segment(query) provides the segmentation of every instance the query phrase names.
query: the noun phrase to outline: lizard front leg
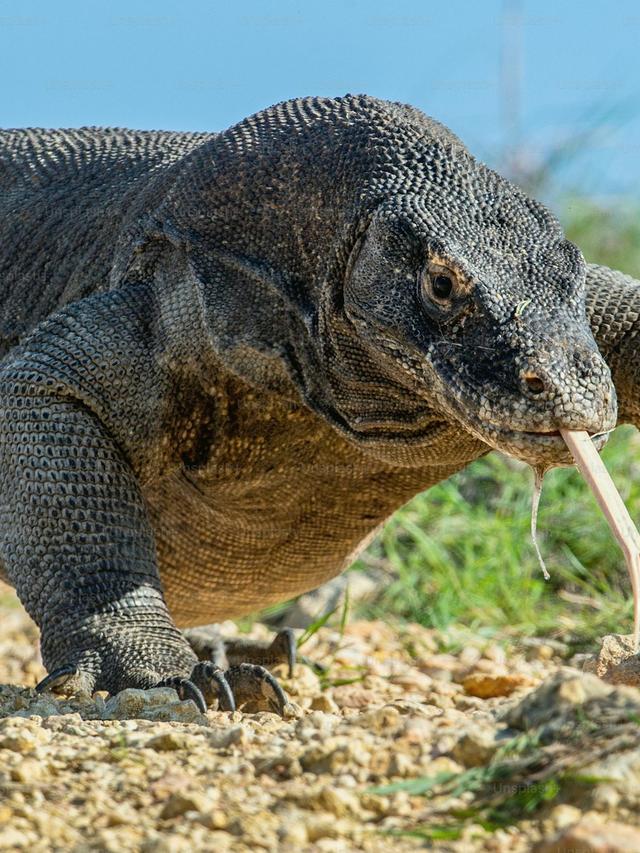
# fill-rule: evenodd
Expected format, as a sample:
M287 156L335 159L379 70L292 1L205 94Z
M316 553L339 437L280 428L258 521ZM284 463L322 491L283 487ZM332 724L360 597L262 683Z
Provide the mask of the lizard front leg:
M0 368L0 558L21 600L40 629L43 661L50 674L40 687L87 692L169 684L204 708L202 693L192 681L223 696L228 707L234 707L230 691L218 674L200 663L167 611L157 567L154 538L134 466L148 471L157 454L153 440L154 417L150 407L165 403L167 381L140 333L148 326L149 305L139 287L133 295L114 292L69 307L41 325Z
M640 429L640 281L618 271L590 263L587 270L587 292L586 296L587 312L596 342L611 371L618 399L618 423L631 423Z
M2 493L2 554L9 575L24 605L41 629L43 662L57 683L66 675L67 687L92 692L95 688L115 692L127 687L149 688L169 678L189 676L196 658L173 624L165 605L155 562L153 537L134 475L111 438L95 416L76 402L37 392L29 381L7 378L2 384L0 486Z

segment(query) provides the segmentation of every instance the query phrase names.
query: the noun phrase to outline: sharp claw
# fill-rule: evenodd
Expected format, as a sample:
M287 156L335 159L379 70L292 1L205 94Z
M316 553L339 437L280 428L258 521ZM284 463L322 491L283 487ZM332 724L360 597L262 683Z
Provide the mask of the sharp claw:
M166 686L175 689L180 699L193 701L196 706L201 713L206 713L207 706L202 693L198 687L190 680L179 676L174 676L161 680L157 686L162 687Z
M66 665L56 669L49 674L36 685L35 689L38 694L48 690L52 691L57 687L61 686L68 681L70 677L76 675L78 671L76 667L72 665Z
M286 697L282 688L273 675L266 670L263 671L261 689L263 694L269 701L272 707L282 716L287 703Z
M191 683L199 686L205 701L211 702L217 697L219 710L232 712L236 710L236 702L230 686L221 667L211 662L200 662L195 667L191 675Z
M198 687L190 680L184 679L181 685L181 689L178 693L181 699L191 699L202 714L206 713L207 709L206 703L202 693Z
M285 647L288 669L288 677L293 679L294 671L294 667L296 662L297 650L297 645L295 636L293 630L290 628L285 628L277 634L275 641L282 643Z
M217 684L218 700L218 705L220 710L234 712L236 709L236 703L230 686L223 672L220 668L215 668L210 674L208 673L209 678Z

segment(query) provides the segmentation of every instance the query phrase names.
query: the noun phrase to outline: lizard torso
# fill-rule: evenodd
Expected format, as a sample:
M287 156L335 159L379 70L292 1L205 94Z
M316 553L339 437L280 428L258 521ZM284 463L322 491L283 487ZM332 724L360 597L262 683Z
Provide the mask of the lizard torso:
M239 615L315 587L344 569L394 510L420 491L441 480L488 449L477 440L444 423L435 424L424 465L409 467L381 462L346 439L297 398L293 388L286 397L250 386L220 368L212 407L224 410L213 442L205 441L199 459L186 458L180 468L146 483L143 490L154 528L160 573L170 611L178 625L195 624ZM0 240L17 248L5 256L0 285L0 322L5 352L40 321L62 307L109 288L115 249L129 208L134 204L140 188L208 136L203 135L87 130L65 132L18 131L4 133L3 206L12 213L0 219ZM72 230L56 204L58 196L64 209L80 213ZM27 293L11 284L19 277L32 283ZM455 460L446 459L452 443L456 445ZM195 424L194 428L206 434L206 424Z

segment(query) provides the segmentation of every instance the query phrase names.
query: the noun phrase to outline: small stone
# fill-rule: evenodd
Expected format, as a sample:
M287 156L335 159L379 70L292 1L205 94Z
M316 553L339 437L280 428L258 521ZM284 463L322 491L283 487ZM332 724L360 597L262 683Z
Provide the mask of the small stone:
M415 669L411 669L405 672L393 675L390 680L392 683L403 687L405 691L414 692L418 694L428 694L432 688L433 684L433 679L428 675Z
M11 779L16 782L28 784L42 780L45 775L45 768L41 762L33 758L25 758L16 766L11 769Z
M338 706L329 693L320 693L312 698L310 706L312 710L316 710L328 713L337 713L339 710Z
M442 653L427 656L420 661L420 670L433 678L438 679L451 680L454 673L459 669L460 665L459 660L453 655L446 653Z
M544 839L534 846L532 853L638 853L640 849L640 831L635 827L612 821L605 822L590 816L586 816L577 822L560 830L557 834L550 838Z
M174 730L170 730L161 734L151 738L145 745L149 748L159 751L173 751L185 748L191 743L192 739L184 733Z
M246 747L254 738L254 733L244 724L239 724L225 729L220 729L213 732L207 732L207 740L209 745L216 749L224 749L233 746Z
M140 690L133 688L122 690L106 702L104 708L104 715L106 720L122 720L137 719L184 723L197 723L208 726L210 721L199 711L191 700L181 701L173 687L155 687L150 690Z
M200 813L193 819L208 829L215 830L223 830L228 828L229 824L229 818L227 814L220 809L213 809L212 811Z
M606 697L615 689L602 682L596 675L582 673L568 668L561 668L537 687L506 713L505 720L509 726L519 729L527 729L536 727L553 720L558 721L562 716L588 701Z
M619 635L615 634L605 636L602 641L602 646L597 656L586 660L583 666L583 671L594 673L604 680L612 684L624 684L636 687L640 686L640 655L636 653L633 635Z
M368 689L356 684L351 685L344 685L334 688L333 697L339 707L353 708L360 709L379 703L379 694L372 690Z
M197 812L204 812L208 804L205 798L199 792L192 791L188 792L177 792L170 795L164 805L160 815L161 819L170 819L181 816L190 811Z
M459 664L466 668L470 668L478 662L481 657L481 653L479 649L473 646L465 646L461 651L458 657Z
M37 747L37 742L30 733L22 733L17 730L13 732L0 735L0 749L5 749L22 754L33 751Z
M442 709L431 702L428 704L405 699L395 699L386 706L396 709L400 714L405 715L419 716L428 719L442 716Z
M157 801L166 801L174 794L181 794L191 790L193 783L192 777L178 769L170 769L155 779L149 786L148 791L152 798Z
M364 727L370 728L376 732L389 732L396 728L400 725L402 719L399 710L392 705L386 705L381 708L373 709L363 714L359 718L359 724Z
M335 774L343 771L353 764L357 755L361 756L367 754L366 748L361 741L347 737L329 737L321 743L312 745L303 752L300 757L300 763L303 769L317 774L324 773Z
M126 719L140 717L142 712L154 707L170 704L177 704L179 700L177 693L171 688L157 688L146 690L131 688L122 691L109 698L105 704L106 719Z
M315 695L320 692L320 680L318 675L308 666L297 666L295 678L286 681L286 689L288 694L298 697L311 695Z
M344 819L340 820L329 814L320 814L316 815L310 815L306 820L306 827L309 842L314 843L324 838L335 839L342 838L346 835L348 838L350 826L346 824Z
M468 730L455 744L451 752L453 758L466 767L477 767L487 764L500 746L495 735L495 730L481 727L475 727Z
M493 675L482 672L474 672L463 679L462 683L466 694L484 699L508 696L519 688L533 685L535 682L527 676L515 673L502 675Z
M550 819L554 826L558 829L564 828L577 822L582 817L582 813L579 808L569 804L559 804L552 809L550 813Z
M402 731L402 735L407 742L411 744L421 744L426 743L432 738L434 727L430 721L422 717L412 717L406 720Z
M554 657L555 651L551 645L545 644L541 644L535 648L535 656L540 660L545 661L549 661Z
M495 664L504 665L506 662L506 653L504 648L497 644L493 643L486 648L483 656L491 661Z
M0 850L17 850L24 849L30 846L31 839L24 833L10 826L6 826L4 829L0 830Z
M279 831L279 845L278 849L282 849L288 847L293 850L299 849L306 845L309 839L306 824L301 820L287 820L281 827Z
M140 718L152 721L159 721L189 723L194 723L205 726L209 725L207 717L200 712L191 700L187 700L165 705L153 706L143 710L140 714Z
M337 788L327 785L322 788L319 795L319 802L325 811L329 811L337 817L343 817L347 815L359 815L361 810L357 796L349 791L342 788Z
M42 697L29 704L27 708L17 713L16 716L25 717L35 715L44 718L60 715L60 709L56 702L45 697Z
M410 755L400 752L392 752L388 766L388 775L404 777L415 775L416 767L414 762Z

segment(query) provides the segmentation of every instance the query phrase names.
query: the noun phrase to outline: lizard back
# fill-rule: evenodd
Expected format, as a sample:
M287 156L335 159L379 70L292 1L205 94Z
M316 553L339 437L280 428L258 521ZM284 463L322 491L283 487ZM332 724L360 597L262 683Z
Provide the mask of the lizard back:
M211 134L91 128L68 130L25 129L0 131L0 355L4 355L25 333L58 308L107 287L116 243L129 210L150 179L207 138Z

